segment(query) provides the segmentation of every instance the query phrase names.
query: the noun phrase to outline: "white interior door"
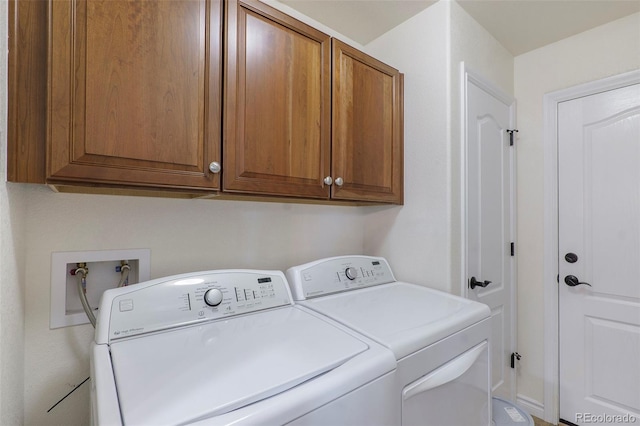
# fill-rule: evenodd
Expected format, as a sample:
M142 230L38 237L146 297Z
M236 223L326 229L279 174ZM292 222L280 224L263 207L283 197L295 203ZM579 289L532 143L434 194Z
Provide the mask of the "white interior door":
M510 146L510 136L507 130L514 128L515 104L513 100L482 83L471 79L467 82L466 99L466 274L467 284L473 279L481 284L467 289L467 297L488 304L492 314L491 363L493 395L515 400L515 375L511 365L511 355L514 351L515 339L515 263L511 250L515 226L514 221L514 146Z
M640 84L563 102L558 105L559 282L560 418L576 424L607 424L640 422ZM616 416L634 416L636 421L625 421Z

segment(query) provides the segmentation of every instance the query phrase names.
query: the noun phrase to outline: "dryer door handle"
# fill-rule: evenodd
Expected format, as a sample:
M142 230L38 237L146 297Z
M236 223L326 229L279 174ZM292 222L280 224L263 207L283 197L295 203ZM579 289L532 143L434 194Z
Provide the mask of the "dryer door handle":
M462 376L476 361L485 350L487 346L487 340L483 342L464 353L451 361L440 367L413 383L403 390L403 400L407 400L419 394L435 388L450 382Z

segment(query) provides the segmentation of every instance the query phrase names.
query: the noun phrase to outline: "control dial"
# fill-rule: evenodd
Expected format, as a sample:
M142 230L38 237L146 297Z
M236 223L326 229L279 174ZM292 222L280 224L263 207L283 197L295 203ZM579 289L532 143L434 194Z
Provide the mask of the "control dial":
M223 297L221 290L214 288L207 290L205 294L204 295L204 300L207 305L210 306L214 307L219 305L222 301Z
M346 269L345 272L346 277L350 280L355 280L357 277L357 269L354 267L350 267Z

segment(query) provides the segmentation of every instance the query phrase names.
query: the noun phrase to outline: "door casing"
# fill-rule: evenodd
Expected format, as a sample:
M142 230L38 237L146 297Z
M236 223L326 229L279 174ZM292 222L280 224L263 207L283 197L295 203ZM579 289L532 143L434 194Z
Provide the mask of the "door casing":
M616 89L630 85L640 83L640 69L626 73L579 85L547 94L543 97L544 115L544 249L544 265L543 269L544 289L544 420L556 424L559 418L559 317L558 313L559 299L557 278L558 274L558 180L557 155L558 143L557 132L558 128L557 115L558 103L602 92Z

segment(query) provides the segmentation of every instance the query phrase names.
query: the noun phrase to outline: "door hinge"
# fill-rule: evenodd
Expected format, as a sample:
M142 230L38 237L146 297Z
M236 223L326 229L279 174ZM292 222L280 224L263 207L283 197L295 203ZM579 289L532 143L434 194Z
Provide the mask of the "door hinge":
M514 132L519 132L519 130L515 129L506 129L506 132L509 133L510 137L510 141L509 145L512 146L514 145Z
M516 243L512 242L510 244L510 254L511 256L515 256L515 244Z
M520 360L522 356L517 352L515 352L511 354L511 364L510 362L511 368L515 368L515 361L518 360L518 361Z

